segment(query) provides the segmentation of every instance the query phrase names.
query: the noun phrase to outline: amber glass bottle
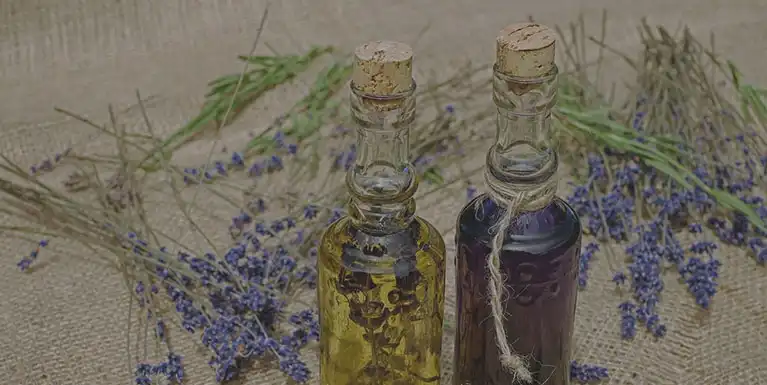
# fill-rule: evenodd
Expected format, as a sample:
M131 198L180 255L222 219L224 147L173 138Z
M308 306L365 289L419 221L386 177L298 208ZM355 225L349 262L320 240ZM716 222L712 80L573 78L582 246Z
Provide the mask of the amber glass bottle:
M497 59L494 69L494 100L498 109L497 141L488 152L485 174L489 192L474 199L460 213L457 226L457 324L454 385L506 385L527 384L566 385L570 383L569 368L577 289L576 282L581 236L580 220L566 203L555 196L556 187L557 153L552 144L550 128L551 110L555 102L557 69L554 63L554 33L541 25L527 23L507 27L498 38ZM500 289L494 294L491 263L493 251L497 255ZM497 308L493 306L492 295L501 295Z
M445 276L445 248L443 239L432 225L415 215L414 195L417 188L417 178L408 156L409 130L414 118L415 107L411 49L404 44L392 42L372 42L356 49L351 88L351 106L358 137L358 159L348 173L346 181L350 193L349 214L330 225L322 237L318 256L320 327L320 381L322 385L422 385L439 383Z

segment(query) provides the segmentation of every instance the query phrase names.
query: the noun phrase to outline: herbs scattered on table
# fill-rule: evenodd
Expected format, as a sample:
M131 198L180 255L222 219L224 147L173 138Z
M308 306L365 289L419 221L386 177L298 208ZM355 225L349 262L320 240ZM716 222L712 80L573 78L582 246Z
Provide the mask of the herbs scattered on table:
M150 146L126 135L110 113L111 125L103 126L81 117L80 121L118 140L118 157L91 157L69 149L27 170L3 157L0 180L1 212L29 224L0 226L3 231L37 236L32 253L19 259L19 269L28 270L51 239L62 238L78 242L122 273L144 318L164 350L164 361L150 363L149 358L132 351L137 385L149 384L153 377L179 383L184 377L181 353L170 349L167 337L179 329L196 336L211 353L210 364L220 382L235 378L250 361L273 364L294 380L304 381L311 376L300 355L319 334L312 304L299 300L314 284L315 240L327 223L341 216L346 196L340 182L358 154L345 126L343 101L335 97L349 78L349 65L339 61L324 68L306 95L240 148L202 160L196 165L175 165L169 156L206 127L226 125L263 94L295 77L330 49L317 47L303 55L241 57L254 67L241 79L234 74L214 80L200 114L170 137L154 139ZM745 84L733 64L723 64L686 32L680 40L661 29L654 32L643 23L644 51L640 61L627 60L638 72L632 99L622 106L599 92L598 78L588 77L580 43L566 45L559 105L555 114L568 164L573 165L575 182L568 200L581 216L584 228L595 242L585 244L579 269L579 286L588 291L589 273L594 264L609 263L615 288L632 296L615 307L620 338L633 339L641 327L658 338L670 332L660 316L661 294L670 275L686 286L695 303L704 309L716 309L717 276L727 268L727 259L717 255L722 244L750 250L756 264L767 262L764 220L767 214L762 195L766 160L764 143L767 108L763 101L766 91ZM419 91L421 111L434 117L412 131L412 159L421 179L432 185L420 194L423 201L476 196L477 170L464 166L470 158L486 151L493 113L487 79L475 80L476 73L487 67L459 68L455 77ZM194 235L210 246L191 250L148 221L146 174L167 174L169 197L177 203ZM231 238L225 246L212 242L189 213L201 206L183 198L183 189L203 189L231 206L233 217L225 226ZM572 362L572 379L584 383L606 379L608 369ZM720 71L740 98L731 105L709 74ZM327 170L319 168L323 161L330 164L320 190L308 194L299 187ZM72 172L63 191L44 182L47 173ZM276 195L264 181L275 173L292 184ZM119 210L109 203L116 190L132 199L123 200ZM221 191L235 187L242 196L235 200ZM235 114L222 121L232 99ZM120 186L106 182L116 175ZM488 101L477 109L476 98Z

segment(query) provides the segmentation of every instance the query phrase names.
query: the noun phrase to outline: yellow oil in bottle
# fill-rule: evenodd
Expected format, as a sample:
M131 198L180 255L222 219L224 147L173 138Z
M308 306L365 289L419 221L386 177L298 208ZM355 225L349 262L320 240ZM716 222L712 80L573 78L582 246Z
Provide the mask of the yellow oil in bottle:
M417 217L399 231L380 234L356 226L350 217L344 217L332 224L322 238L318 254L319 302L321 325L320 346L321 352L320 373L321 385L439 385L445 283L445 244L439 233L431 224Z

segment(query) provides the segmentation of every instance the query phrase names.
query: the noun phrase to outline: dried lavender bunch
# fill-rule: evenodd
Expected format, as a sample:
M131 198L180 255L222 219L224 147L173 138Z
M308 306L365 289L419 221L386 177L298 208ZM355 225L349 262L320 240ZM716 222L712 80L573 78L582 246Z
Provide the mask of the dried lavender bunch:
M238 185L245 203L232 206L234 213L228 226L231 242L222 250L211 242L210 251L187 248L149 223L144 197L149 193L142 162L155 149L151 140L146 143L126 137L110 109L111 128L102 126L71 113L67 113L116 139L120 153L110 162L102 162L102 157L82 156L71 150L71 176L64 185L70 194L61 193L34 174L25 172L7 159L0 168L12 177L0 179L0 189L9 215L32 222L34 226L7 228L15 232L43 234L47 239L19 265L24 271L34 267L32 263L49 238L61 237L78 241L123 272L143 318L152 323L156 340L166 342L174 324L199 338L212 354L210 362L220 383L234 379L250 361L276 362L284 373L298 382L307 381L310 374L299 353L319 336L313 305L299 303L300 293L314 288L314 242L323 228L341 214L346 198L341 180L356 156L351 134L325 116L327 120L278 119L272 136L258 135L247 147L222 155L214 155L201 167L180 167L166 162L162 169L172 180L167 193L175 197L185 214L197 206L181 197L186 192L195 193L201 189L228 200L223 191ZM474 97L470 94L453 100L456 104L437 109L414 137L414 161L421 177L436 187L424 194L450 194L443 187L465 179L466 172L440 170L441 165L451 165L473 151L472 144L459 143L457 131L465 138L473 135L470 129L455 129L452 125L475 126L491 115L472 114L461 120L455 113L456 107ZM141 357L135 367L136 384L145 385L159 378L180 384L184 377L182 354L166 344L167 361L152 364ZM267 177L278 174L297 185L317 177L316 164L329 165L319 173L329 181L326 191L318 191L311 196L285 191L278 197L261 194L257 186ZM96 195L99 206L95 207L81 203ZM154 131L139 100L150 134ZM313 113L307 108L293 117ZM453 82L436 86L457 88Z
M680 184L665 178L653 167L608 150L608 155L591 154L588 159L588 174L586 182L575 186L569 201L584 221L584 228L603 242L630 242L625 251L631 261L625 270L616 271L614 281L620 286L629 279L635 302L621 304L624 325L622 333L625 339L634 337L636 324L628 317L633 317L657 336L663 336L667 330L656 315L663 286L662 273L667 266L672 266L687 285L697 304L707 310L716 291L718 274L721 263L715 256L716 245L714 239L727 244L750 248L759 264L767 262L763 230L750 222L743 213L723 210L711 196L698 186ZM745 203L756 206L756 211L762 219L767 218L767 208L755 181L765 171L748 166L744 167L739 159L731 164L715 168L715 173L708 173L703 166L695 169L696 176L708 186L730 191ZM585 284L588 260L595 250L594 246L586 246L581 268L581 281ZM684 232L691 234L692 243L684 244L679 235ZM746 169L743 173L727 173L727 168ZM741 143L747 153L749 148L737 136L734 141ZM607 168L607 160L615 166Z
M613 280L619 287L627 285L634 298L619 305L622 338L633 339L640 325L659 338L668 332L658 314L665 270L671 267L702 309L709 309L718 286L717 280L722 263L716 256L717 242L750 249L757 263L763 265L767 262L767 244L764 239L767 210L762 196L766 163L764 117L758 113L765 110L763 95L754 88L740 83L737 71L732 64L725 68L711 49L705 48L686 30L677 38L661 27L654 30L643 21L640 30L645 48L638 61L619 53L638 73L633 99L623 106L611 107L601 94L571 78L575 99L561 111L565 125L579 126L578 116L595 125L633 131L623 140L608 140L609 132L589 131L580 126L581 134L571 131L566 134L580 140L574 161L583 163L587 172L579 175L569 200L584 222L584 229L598 240L616 265L611 249L615 243L626 243L627 267L617 267ZM590 262L600 245L593 243L584 247L580 268L580 286L586 287ZM579 102L609 106L601 118L577 113ZM640 154L651 150L666 149L666 158L653 159ZM715 76L724 78L729 90L714 81ZM735 95L740 108L729 101L728 91ZM591 38L601 47L609 49L601 40ZM581 65L572 54L570 64ZM573 26L573 35L581 29Z
M289 218L273 222L270 230L263 229L244 232L222 257L211 252L197 257L181 251L175 258L188 267L192 274L179 274L162 263L165 257L158 257L154 275L150 285L138 280L135 291L141 306L146 306L162 290L173 302L183 328L190 333L200 332L203 346L210 349L213 354L210 364L215 369L217 381L222 382L236 377L245 361L269 356L278 361L281 369L295 380L302 382L308 379L309 372L299 355L299 350L318 337L319 330L313 309L288 312L287 299L303 288L314 289L315 277L312 267L301 265L299 259L280 245L268 246L268 240L283 231L288 232L297 225ZM128 238L134 241L134 252L152 258L144 247L148 243L129 233ZM288 331L281 331L279 322L287 315ZM250 224L251 218L242 214L237 220ZM164 330L163 321L161 317L157 321L157 330ZM164 332L157 332L158 338L164 338Z

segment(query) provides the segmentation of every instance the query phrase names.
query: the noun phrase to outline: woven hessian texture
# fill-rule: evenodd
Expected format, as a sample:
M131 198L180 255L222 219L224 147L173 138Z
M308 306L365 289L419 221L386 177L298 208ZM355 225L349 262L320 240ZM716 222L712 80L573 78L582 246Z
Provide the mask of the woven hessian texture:
M265 2L246 0L1 0L0 13L0 151L21 164L31 164L71 145L82 151L112 145L111 141L53 111L54 104L105 121L108 102L124 110L133 102L135 90L156 97L150 113L158 131L167 133L198 111L207 79L241 70L234 56L247 52L254 39ZM752 83L767 84L763 65L767 60L767 2L760 0L730 0L726 6L715 0L642 1L604 0L513 2L498 0L426 0L367 2L355 0L284 0L273 3L263 40L283 53L298 52L314 44L331 44L347 49L369 39L393 39L414 44L417 69L432 76L443 77L465 61L491 62L496 32L509 23L526 20L529 14L545 24L566 24L583 11L592 33L598 33L602 8L609 9L609 43L629 51L637 42L635 28L641 15L673 29L682 20L703 38L711 31L717 34L717 49L739 64ZM611 368L611 384L767 385L767 272L741 251L724 248L719 253L724 262L720 290L709 313L699 311L683 286L668 278L661 310L670 332L659 342L642 332L630 343L620 341L617 304L625 297L610 281L612 271L602 257L594 263L589 288L579 296L575 358ZM43 385L130 384L131 380L126 342L128 311L126 290L119 275L109 267L94 263L85 249L59 242L41 256L40 266L31 274L21 274L14 264L33 244L4 238L0 247L0 382L4 384ZM264 127L300 95L300 91L281 90L271 94L230 129L234 132ZM190 384L214 384L205 353L196 353L192 339L176 336L174 343L185 355ZM420 213L441 228L450 227L464 196L457 196L453 205ZM242 383L265 385L284 381L274 370L249 374ZM157 221L182 235L178 216L155 205ZM210 146L203 143L187 151L188 160L203 156ZM202 223L215 235L223 230L223 222ZM448 296L449 313L454 309L454 285L451 278ZM233 211L222 206L219 215L224 221ZM131 335L141 332L134 322ZM451 349L449 329L446 358ZM415 41L427 24L428 32ZM125 119L139 120L135 112Z

